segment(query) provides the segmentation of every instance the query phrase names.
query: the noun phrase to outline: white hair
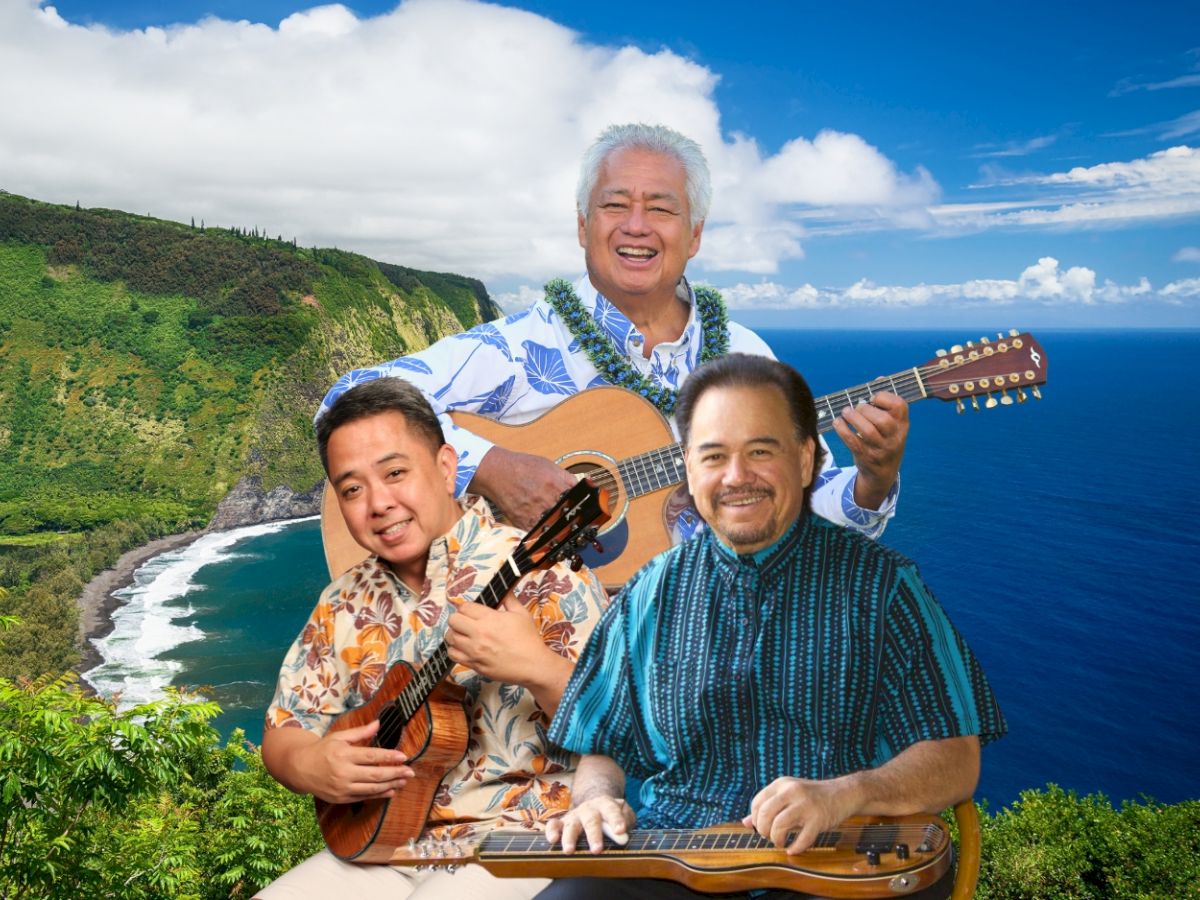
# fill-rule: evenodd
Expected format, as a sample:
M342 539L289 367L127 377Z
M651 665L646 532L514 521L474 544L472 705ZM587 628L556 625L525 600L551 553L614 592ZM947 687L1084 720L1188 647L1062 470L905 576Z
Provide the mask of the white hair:
M706 219L711 201L712 190L709 169L701 148L695 141L666 126L631 123L608 126L584 154L577 190L577 211L586 218L591 195L599 178L600 169L611 154L622 149L640 149L674 158L683 166L690 217L689 227L694 227Z

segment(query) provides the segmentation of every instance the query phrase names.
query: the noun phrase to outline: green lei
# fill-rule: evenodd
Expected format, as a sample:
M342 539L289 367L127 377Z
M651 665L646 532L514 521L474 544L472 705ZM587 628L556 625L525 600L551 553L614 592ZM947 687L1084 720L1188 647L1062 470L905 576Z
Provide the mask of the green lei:
M666 415L672 415L676 402L676 391L657 384L637 371L626 356L600 328L592 314L585 309L570 283L562 279L555 279L545 285L546 300L558 313L602 377L611 384L632 390L646 398ZM711 288L695 286L694 291L702 335L702 347L699 359L702 363L727 354L729 345L728 319L720 294Z

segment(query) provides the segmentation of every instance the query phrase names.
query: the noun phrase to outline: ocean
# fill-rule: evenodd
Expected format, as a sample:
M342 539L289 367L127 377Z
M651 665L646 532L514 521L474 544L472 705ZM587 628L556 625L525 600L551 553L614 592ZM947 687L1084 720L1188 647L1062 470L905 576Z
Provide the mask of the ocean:
M1037 331L1049 365L1044 399L962 414L939 400L914 403L898 513L882 540L918 562L924 577L981 660L1007 716L1010 733L985 749L979 796L996 809L1011 804L1022 790L1054 783L1083 793L1102 792L1115 801L1150 797L1167 803L1200 798L1200 772L1195 749L1200 733L1200 605L1191 570L1200 558L1200 404L1185 374L1200 355L1200 332L1073 332ZM215 724L225 733L240 727L256 742L280 661L327 580L315 519L212 535L149 562L139 572L111 636L99 644L107 663L87 677L102 690L122 689L127 701L155 696L166 684L205 686L225 710ZM805 374L816 394L828 393L920 364L965 335L925 332L761 331L778 355ZM849 453L831 436L835 456L849 463Z

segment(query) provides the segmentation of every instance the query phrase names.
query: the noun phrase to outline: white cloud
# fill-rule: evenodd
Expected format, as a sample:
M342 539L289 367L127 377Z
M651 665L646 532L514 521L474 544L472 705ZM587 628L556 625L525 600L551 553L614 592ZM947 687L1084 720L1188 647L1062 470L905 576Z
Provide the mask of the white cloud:
M999 147L993 144L980 145L976 148L977 152L972 154L972 158L993 158L1023 156L1031 154L1055 144L1058 135L1049 135L1036 137L1022 142L1011 142Z
M930 214L940 227L954 233L996 227L1034 226L1039 227L1114 227L1200 215L1200 148L1176 146L1133 161L1111 162L1049 174L1000 177L989 168L986 182L974 186L980 190L1023 189L1032 193L1022 201L1012 197L991 203L947 204L930 209Z
M1016 279L978 279L952 284L882 285L863 278L846 288L817 288L810 284L794 288L772 282L740 283L720 288L729 308L737 310L771 310L873 307L903 308L939 306L961 308L983 305L1008 305L1022 301L1058 306L1127 303L1156 296L1164 299L1200 295L1200 278L1176 282L1156 294L1144 276L1134 285L1119 285L1107 279L1098 284L1096 273L1089 268L1075 266L1064 270L1054 257L1043 257L1027 268Z
M1200 278L1191 278L1172 282L1165 286L1160 292L1164 297L1175 298L1179 298L1196 297L1200 296Z
M1194 134L1200 133L1200 109L1178 117L1174 120L1164 124L1161 138L1165 140L1172 140Z
M1200 247L1192 246L1187 246L1179 249L1171 258L1173 262L1200 262Z
M209 18L195 24L123 32L71 24L36 0L0 0L0 188L44 200L119 208L177 220L253 227L307 244L332 245L407 264L489 277L570 275L583 267L575 235L573 199L579 156L599 131L610 122L658 118L699 140L710 158L717 193L698 267L772 274L782 261L801 257L805 217L815 212L823 221L926 226L925 206L937 199L937 184L923 168L907 174L859 136L826 131L765 155L751 136L722 136L714 72L672 52L587 44L574 32L530 12L464 0L408 0L387 14L361 19L341 4L321 6L289 16L277 27Z

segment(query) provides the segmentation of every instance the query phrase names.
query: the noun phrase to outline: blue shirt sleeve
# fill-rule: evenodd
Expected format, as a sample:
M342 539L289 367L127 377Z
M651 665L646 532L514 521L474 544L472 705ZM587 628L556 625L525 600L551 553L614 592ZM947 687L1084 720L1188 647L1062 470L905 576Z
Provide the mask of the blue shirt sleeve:
M876 765L884 763L915 742L976 734L983 745L1002 736L1008 728L978 660L912 566L902 567L887 614L885 653Z

